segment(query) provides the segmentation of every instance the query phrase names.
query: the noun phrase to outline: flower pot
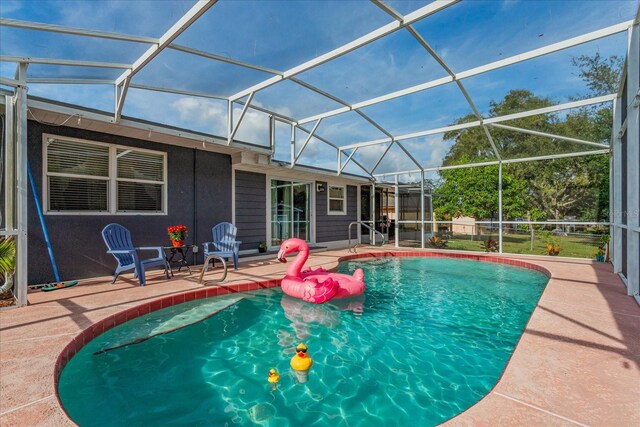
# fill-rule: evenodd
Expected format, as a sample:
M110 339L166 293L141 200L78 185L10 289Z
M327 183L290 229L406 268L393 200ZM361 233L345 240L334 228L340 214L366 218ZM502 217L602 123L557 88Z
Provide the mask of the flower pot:
M175 240L171 239L173 247L182 247L184 244L184 240Z

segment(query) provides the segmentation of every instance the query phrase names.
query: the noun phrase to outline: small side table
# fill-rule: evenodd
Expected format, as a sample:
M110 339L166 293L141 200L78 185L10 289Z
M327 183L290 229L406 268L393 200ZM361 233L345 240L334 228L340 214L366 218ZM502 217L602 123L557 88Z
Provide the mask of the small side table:
M165 258L169 265L172 271L171 272L173 276L173 265L178 266L178 271L181 271L181 267L186 267L191 275L191 271L188 264L187 259L188 254L192 251L195 245L185 245L180 247L168 246L164 246L163 249L165 253Z

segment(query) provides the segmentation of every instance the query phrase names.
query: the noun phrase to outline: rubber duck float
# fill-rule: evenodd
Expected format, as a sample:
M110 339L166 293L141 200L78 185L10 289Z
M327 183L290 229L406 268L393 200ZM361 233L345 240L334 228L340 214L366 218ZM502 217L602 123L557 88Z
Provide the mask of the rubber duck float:
M284 293L311 303L322 304L334 298L347 298L362 294L365 290L364 273L362 269L356 269L352 276L345 274L329 272L320 267L315 270L302 270L309 256L309 246L303 239L292 238L282 242L277 258L281 262L287 262L286 256L294 252L299 253L287 269L284 277L281 282L281 286Z
M277 390L277 383L278 383L280 379L280 375L275 368L271 368L268 374L267 380L271 385L272 383L272 388L273 390Z
M307 353L307 348L305 344L301 343L296 346L296 354L292 358L290 362L291 367L293 370L299 383L303 383L307 382L308 378L308 373L313 363L312 358Z

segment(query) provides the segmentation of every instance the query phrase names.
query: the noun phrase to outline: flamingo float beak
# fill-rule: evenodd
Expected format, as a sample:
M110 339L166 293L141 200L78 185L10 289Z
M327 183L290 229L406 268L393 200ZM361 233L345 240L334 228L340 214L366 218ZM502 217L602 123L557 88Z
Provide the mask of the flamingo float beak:
M277 260L283 263L286 263L287 261L285 257L285 255L284 250L280 250L278 253L277 258Z

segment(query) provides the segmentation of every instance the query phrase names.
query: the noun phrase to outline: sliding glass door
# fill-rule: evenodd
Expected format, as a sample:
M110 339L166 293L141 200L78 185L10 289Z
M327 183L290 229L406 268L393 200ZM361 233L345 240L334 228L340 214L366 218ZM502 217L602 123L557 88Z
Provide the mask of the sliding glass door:
M310 184L289 181L275 180L271 180L271 245L276 246L288 238L295 237L308 241L310 240Z

